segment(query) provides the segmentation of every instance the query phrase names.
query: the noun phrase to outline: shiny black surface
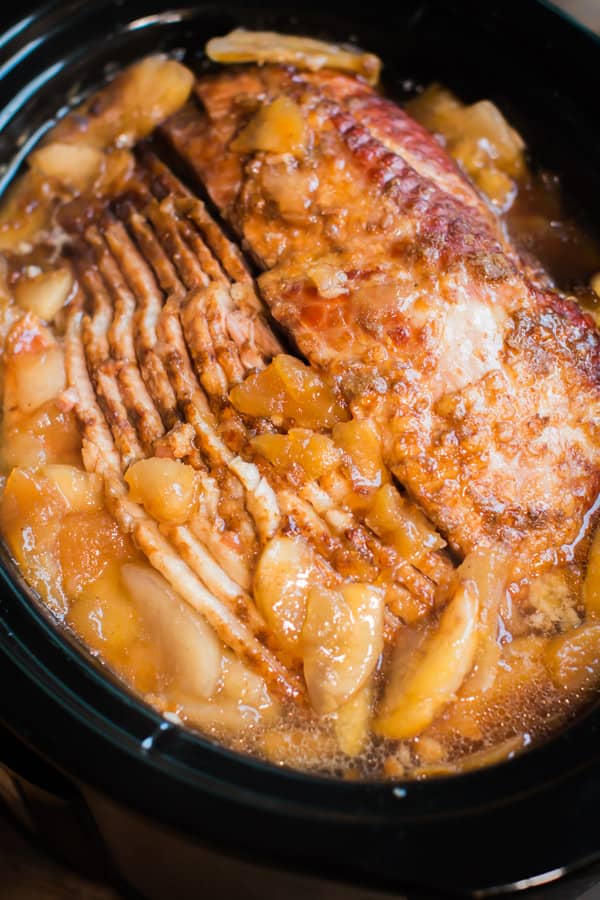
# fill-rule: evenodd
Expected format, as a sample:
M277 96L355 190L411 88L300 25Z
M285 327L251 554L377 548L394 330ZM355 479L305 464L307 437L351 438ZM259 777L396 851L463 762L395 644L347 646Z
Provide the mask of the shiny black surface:
M46 612L33 601L11 562L3 558L0 597L0 722L56 767L155 819L247 856L392 889L414 884L438 896L441 889L465 892L560 874L560 870L600 857L597 811L600 806L600 712L592 711L554 739L505 764L481 772L418 783L343 783L286 771L238 756L167 723L120 687L51 622ZM597 112L598 41L533 0L498 4L413 2L353 8L347 4L304 3L289 9L285 5L203 4L175 11L151 0L104 2L51 2L0 37L0 161L4 166L1 190L7 186L27 153L57 115L104 81L113 68L161 48L174 53L199 72L205 39L237 25L276 28L343 40L352 39L384 57L387 92L401 98L417 82L442 81L468 99L486 96L500 103L527 139L535 160L560 172L581 213L594 220L593 197L600 194L600 119ZM4 27L15 12L3 7Z

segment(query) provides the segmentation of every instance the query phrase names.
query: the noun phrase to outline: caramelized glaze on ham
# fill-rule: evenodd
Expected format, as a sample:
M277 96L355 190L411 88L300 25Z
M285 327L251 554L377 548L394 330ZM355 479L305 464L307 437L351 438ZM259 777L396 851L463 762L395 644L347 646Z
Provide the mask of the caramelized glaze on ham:
M225 218L232 224L263 271L258 283L270 310L311 363L342 389L355 417L371 418L382 438L386 463L460 555L491 542L509 547L525 573L570 558L587 525L600 484L600 416L599 335L591 320L568 299L538 287L532 274L508 241L500 223L432 136L396 106L354 77L329 72L301 73L281 67L231 69L199 80L196 104L189 104L167 122L161 131L204 184ZM283 94L297 103L306 124L305 145L292 153L236 152L230 144L261 107Z

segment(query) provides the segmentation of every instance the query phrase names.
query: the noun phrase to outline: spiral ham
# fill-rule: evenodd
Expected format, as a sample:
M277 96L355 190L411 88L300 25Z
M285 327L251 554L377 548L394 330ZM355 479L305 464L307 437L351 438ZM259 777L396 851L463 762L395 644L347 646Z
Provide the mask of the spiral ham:
M278 66L224 70L197 82L195 103L187 105L163 126L162 132L193 171L261 268L259 287L274 316L314 367L342 389L355 417L371 419L383 440L385 462L460 555L486 543L509 547L527 572L571 557L599 490L600 336L589 317L567 298L540 288L507 239L499 221L431 135L396 106L356 77L328 71L305 73ZM247 135L257 135L256 120L282 96L294 102L304 124L303 146L273 153L263 126L250 153Z
M380 63L369 54L295 37L237 31L206 48L212 61L246 62L200 76L161 56L135 64L50 131L2 214L0 284L0 341L4 341L1 454L9 475L0 500L0 532L32 587L99 655L165 715L280 763L332 771L398 776L440 774L512 753L553 720L564 720L598 682L597 642L599 531L592 542L600 483L600 334L585 312L557 291L534 259L522 259L497 214L432 135L372 86ZM487 100L487 117L504 119Z

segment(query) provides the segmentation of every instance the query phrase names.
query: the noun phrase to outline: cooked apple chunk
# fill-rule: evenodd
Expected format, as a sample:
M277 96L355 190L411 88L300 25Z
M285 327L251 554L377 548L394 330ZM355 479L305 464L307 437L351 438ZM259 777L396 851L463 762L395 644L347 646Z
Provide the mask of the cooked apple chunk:
M260 64L271 63L279 63L313 71L317 71L326 67L355 73L362 76L371 84L377 84L382 63L375 55L351 48L303 36L286 35L275 32L261 31L249 31L239 28L222 37L214 38L206 44L206 53L210 59L222 63L233 63L256 62Z
M383 646L383 591L374 585L357 583L346 583L339 590L315 586L310 589L306 618L302 634L304 658L304 673L312 706L319 715L333 712L357 693L373 672Z
M276 422L290 422L301 428L314 429L326 428L348 418L348 412L331 390L314 370L294 357L280 353L262 372L251 375L242 383L233 388L230 394L231 401L235 408L246 415L269 418Z
M146 136L161 122L178 110L188 98L192 88L194 78L190 70L176 61L159 54L146 58L122 71L103 89L56 125L45 139L46 148L50 143L76 145L101 150L114 146L130 147Z
M293 464L299 465L310 479L318 479L337 465L340 459L340 454L331 439L325 435L313 432L307 429L293 428L286 435L267 433L255 437L251 442L253 448L266 458L279 470L288 468Z
M478 633L479 594L474 581L468 580L459 584L455 594L442 614L439 624L427 641L412 654L403 667L399 678L391 677L384 699L383 708L375 725L377 732L383 736L398 739L411 738L419 735L428 727L454 697L473 664L477 647Z
M14 293L17 304L23 309L36 315L47 322L51 322L59 311L65 304L73 287L73 277L71 271L65 266L58 269L42 272L31 277L26 276L21 278L15 286Z
M259 610L283 647L293 654L298 656L302 630L306 615L307 597L316 572L315 556L310 544L298 537L279 536L272 539L263 550L256 569L254 580L254 596Z
M250 153L261 151L277 154L288 153L299 156L305 151L307 143L307 130L300 107L290 98L282 96L260 107L250 121L231 143L231 150L242 153Z
M125 477L130 489L130 495L132 499L143 504L147 511L162 522L173 524L181 524L189 519L193 512L196 503L198 491L198 476L192 467L178 461L167 458L153 457L135 462L128 470Z

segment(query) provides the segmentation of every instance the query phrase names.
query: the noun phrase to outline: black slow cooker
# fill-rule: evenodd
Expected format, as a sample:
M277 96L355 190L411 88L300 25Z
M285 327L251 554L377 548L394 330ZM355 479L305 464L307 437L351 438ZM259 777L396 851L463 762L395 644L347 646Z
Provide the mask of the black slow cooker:
M66 633L58 629L5 554L0 558L0 794L18 817L64 857L89 871L106 873L148 898L313 898L440 897L449 894L484 897L530 887L533 896L581 897L600 877L600 829L600 710L593 708L558 735L507 763L460 776L412 783L340 782L281 769L242 757L167 722L124 689ZM500 105L528 141L534 161L560 173L580 216L598 219L600 126L597 97L600 45L597 39L549 6L535 0L439 2L416 0L362 3L245 4L228 0L172 9L162 0L56 0L28 11L26 3L2 5L0 45L0 192L4 192L33 146L52 123L108 77L115 68L160 48L201 71L205 40L239 25L354 41L383 57L385 91L398 98L433 79L448 85L468 101L487 96Z

